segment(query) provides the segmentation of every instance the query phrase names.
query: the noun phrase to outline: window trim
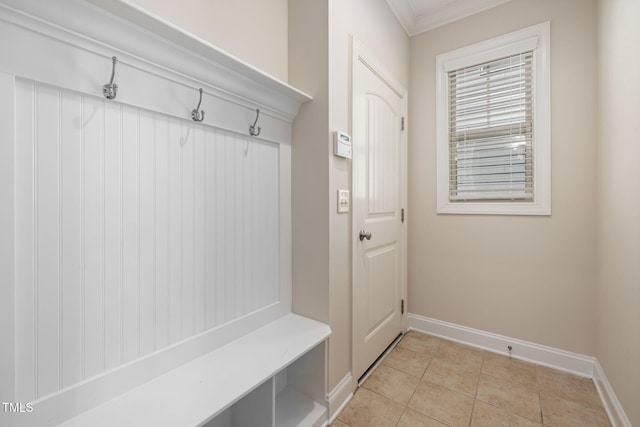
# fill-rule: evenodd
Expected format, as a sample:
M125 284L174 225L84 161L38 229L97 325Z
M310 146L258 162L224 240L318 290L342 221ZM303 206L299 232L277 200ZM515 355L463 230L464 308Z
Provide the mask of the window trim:
M437 172L437 214L487 214L510 215L551 215L551 176L550 53L550 21L546 22L465 47L441 54L436 56L436 150ZM532 201L449 201L449 192L448 84L448 71L486 62L532 49L534 53L533 76L534 85L533 94L533 130L534 136L533 147L534 177L533 189L534 197Z

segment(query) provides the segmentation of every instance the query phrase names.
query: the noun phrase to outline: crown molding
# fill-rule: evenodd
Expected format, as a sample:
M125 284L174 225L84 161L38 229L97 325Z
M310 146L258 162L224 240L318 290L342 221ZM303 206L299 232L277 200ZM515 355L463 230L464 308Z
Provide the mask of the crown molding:
M512 0L457 0L450 2L443 0L436 2L430 11L417 15L408 0L385 0L402 25L409 36L414 36L419 34L456 21L483 11L511 1Z

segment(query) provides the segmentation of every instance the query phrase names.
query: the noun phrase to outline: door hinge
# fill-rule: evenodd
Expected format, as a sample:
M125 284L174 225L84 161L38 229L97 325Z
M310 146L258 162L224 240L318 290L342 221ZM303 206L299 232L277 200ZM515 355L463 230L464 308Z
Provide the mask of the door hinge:
M401 314L404 314L404 299L402 299L401 302Z
M405 211L403 207L401 210L401 222L404 223L405 217Z
M401 117L401 130L404 131L405 129L405 118L403 117Z

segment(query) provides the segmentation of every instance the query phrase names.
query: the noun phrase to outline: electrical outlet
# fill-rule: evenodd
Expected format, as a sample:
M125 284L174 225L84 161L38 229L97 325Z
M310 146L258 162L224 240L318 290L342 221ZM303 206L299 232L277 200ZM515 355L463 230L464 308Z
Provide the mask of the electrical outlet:
M337 201L337 212L340 213L347 213L351 210L350 209L349 190L338 190L337 193L338 200Z

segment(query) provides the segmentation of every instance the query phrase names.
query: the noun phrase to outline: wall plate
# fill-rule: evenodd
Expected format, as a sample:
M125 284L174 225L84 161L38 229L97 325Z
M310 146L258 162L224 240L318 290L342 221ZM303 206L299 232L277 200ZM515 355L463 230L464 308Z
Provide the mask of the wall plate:
M337 212L340 213L348 213L350 210L350 201L349 190L337 190L338 199L337 206Z

